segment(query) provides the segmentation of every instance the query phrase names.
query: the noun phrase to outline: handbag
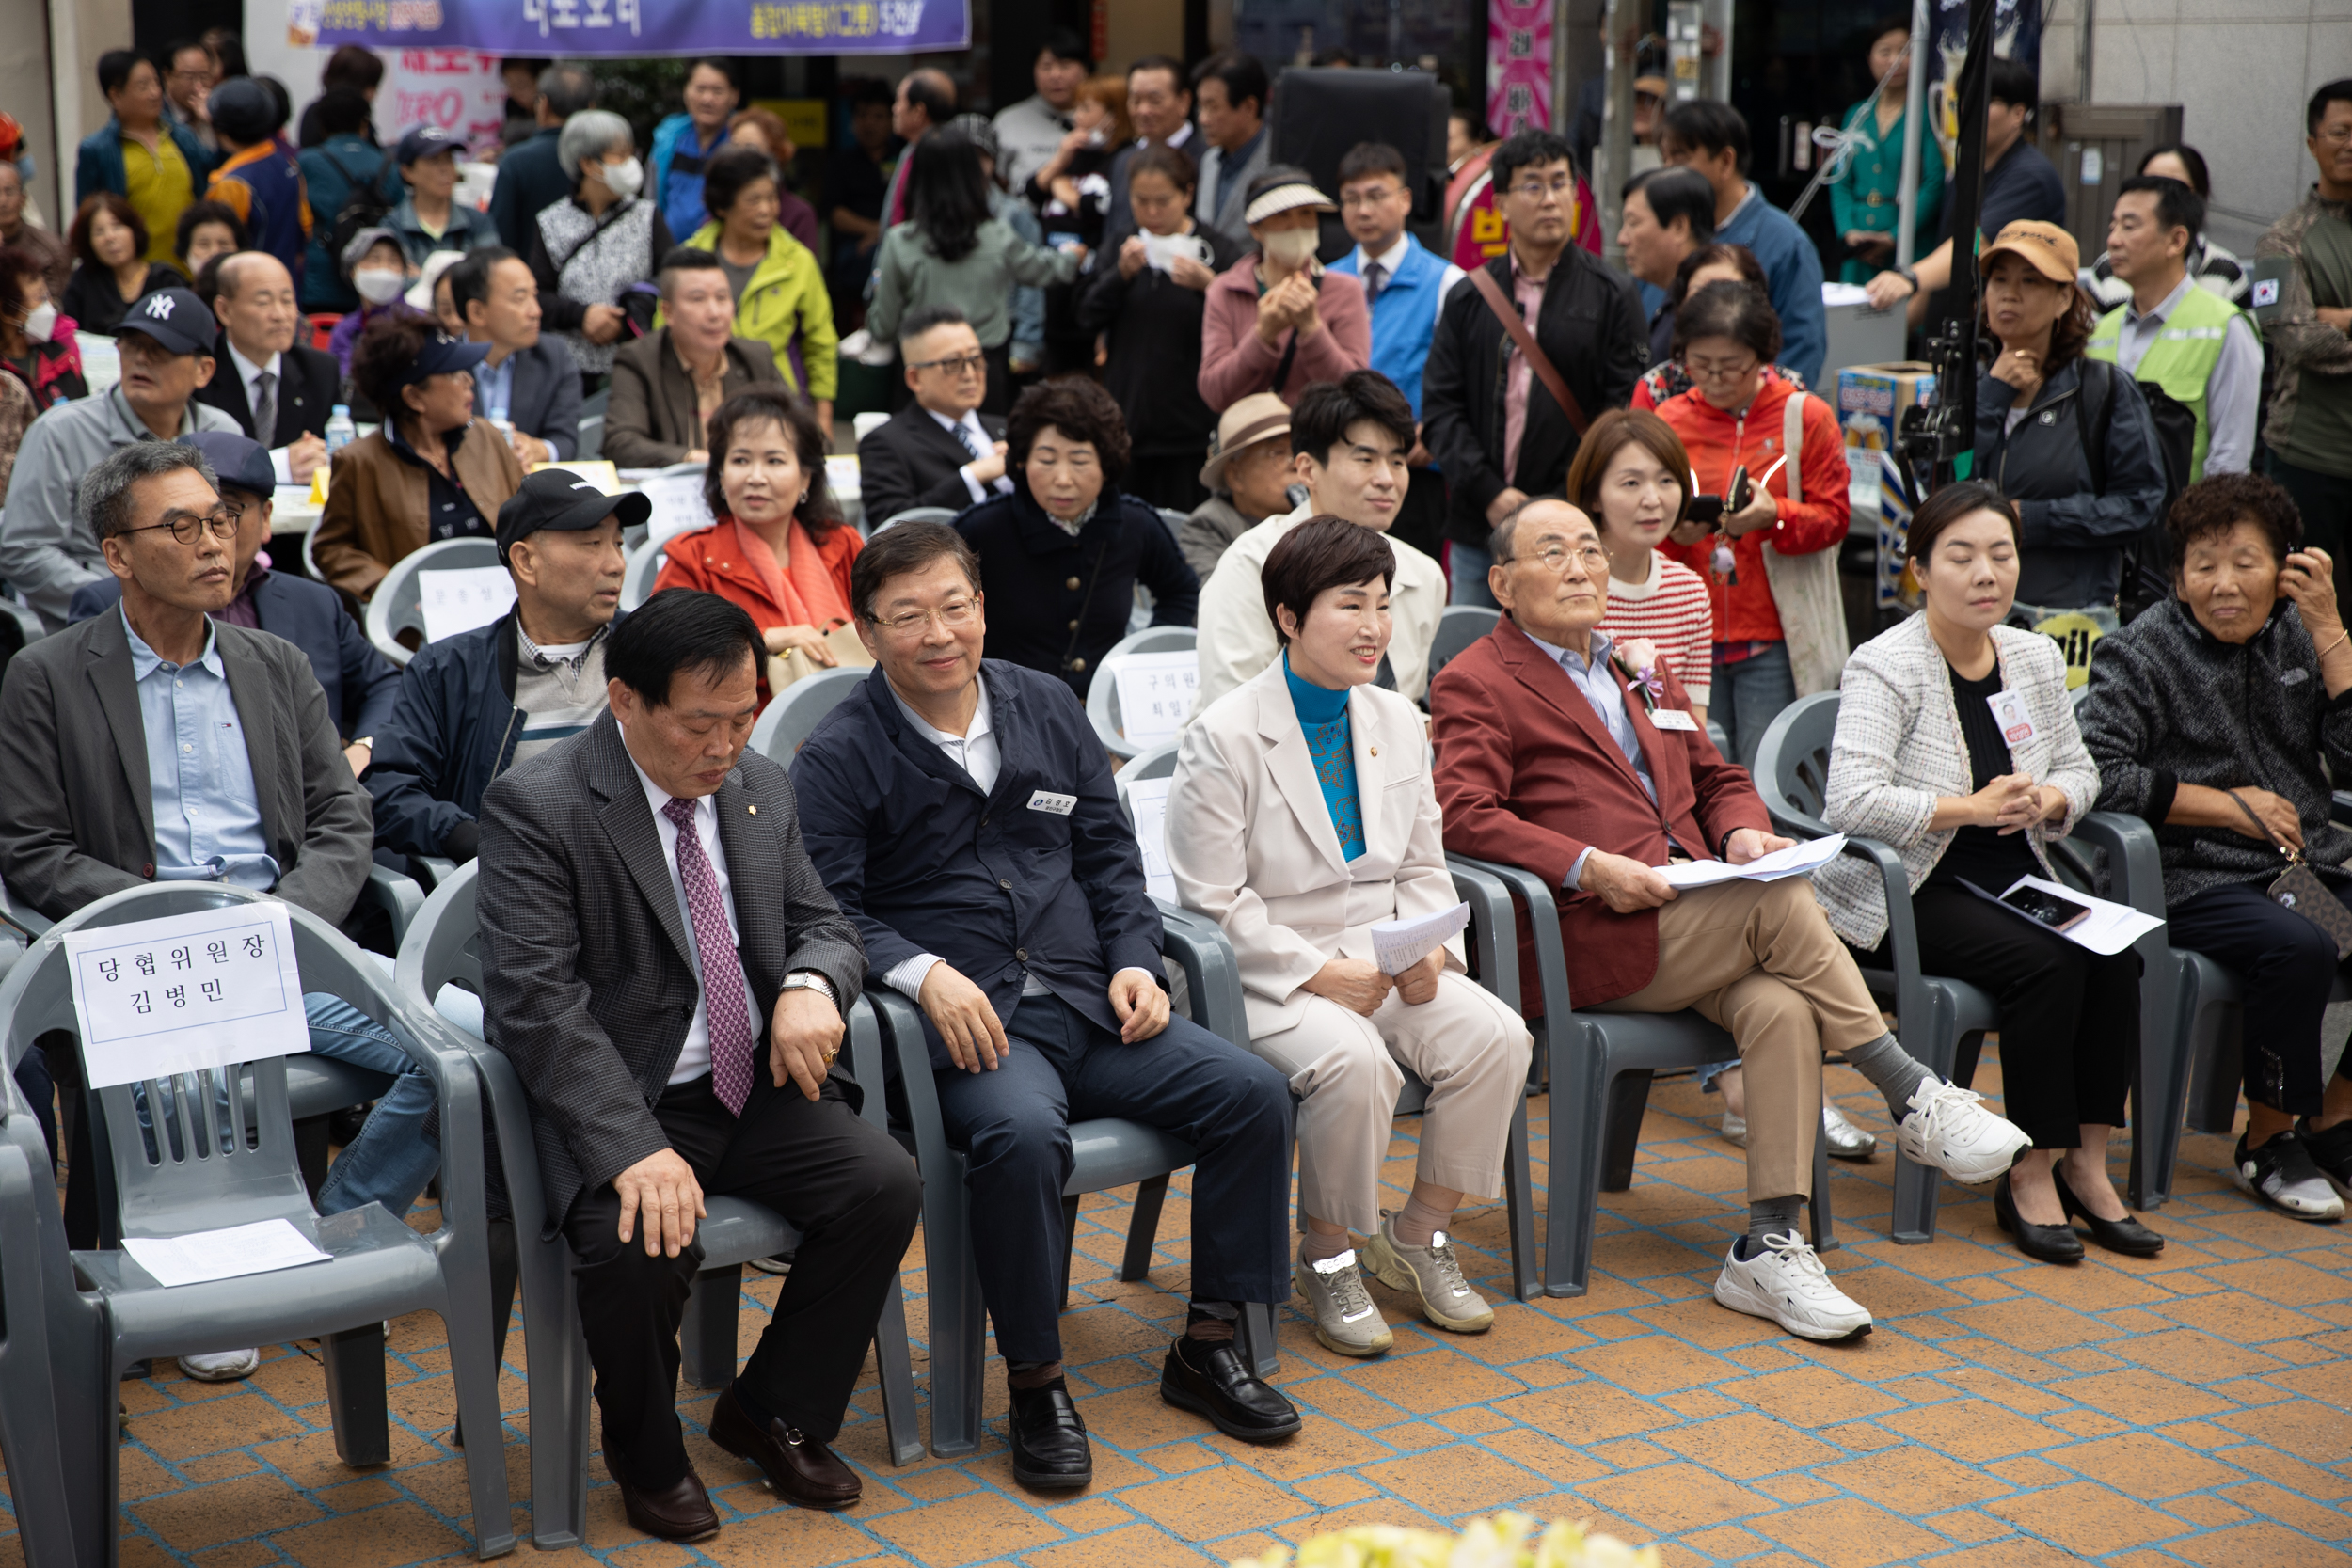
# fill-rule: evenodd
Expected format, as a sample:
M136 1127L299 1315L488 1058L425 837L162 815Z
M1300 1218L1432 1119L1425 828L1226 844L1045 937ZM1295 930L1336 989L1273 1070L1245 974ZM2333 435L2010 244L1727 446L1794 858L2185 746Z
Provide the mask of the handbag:
M787 687L818 673L826 667L817 664L804 650L797 647L785 654L768 656L767 665L771 695L780 693ZM870 668L875 662L851 626L844 623L824 632L823 641L842 668Z
M1850 648L1837 568L1838 547L1784 557L1768 542L1761 549L1768 582L1782 626L1798 696L1837 689ZM1788 501L1803 502L1801 469L1804 393L1793 390L1785 402L1783 470Z
M2352 952L2352 912L2321 880L2298 851L2281 842L2233 789L2225 791L2258 829L2277 846L2288 862L2288 868L2265 888L2265 896L2309 920L2335 942L2340 962Z

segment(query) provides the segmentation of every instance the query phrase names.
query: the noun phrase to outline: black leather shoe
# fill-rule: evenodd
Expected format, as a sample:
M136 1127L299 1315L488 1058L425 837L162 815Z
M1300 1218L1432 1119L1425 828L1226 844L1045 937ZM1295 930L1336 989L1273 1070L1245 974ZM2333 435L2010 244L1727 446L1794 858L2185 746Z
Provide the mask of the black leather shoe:
M862 1481L820 1441L772 1418L762 1427L745 1410L729 1386L717 1397L707 1432L713 1443L728 1453L759 1465L778 1497L807 1509L836 1510L855 1505L862 1496Z
M1211 1343L1179 1337L1167 1354L1160 1391L1165 1403L1198 1414L1230 1436L1248 1441L1271 1441L1299 1432L1302 1418L1285 1396L1254 1376L1233 1342Z
M1024 1485L1040 1490L1075 1489L1089 1484L1092 1479L1091 1455L1085 1424L1069 1394L1064 1380L1058 1378L1040 1388L1011 1391L1011 1407L1008 1423L1015 1479Z
M2079 1217L2088 1225L2092 1240L2107 1250L2127 1256L2153 1257L2162 1252L2166 1239L2145 1227L2128 1212L2120 1220L2106 1220L2092 1213L2072 1190L2060 1167L2053 1167L2053 1180L2064 1212L2071 1217Z
M644 1492L634 1487L607 1458L607 1466L621 1493L628 1520L640 1532L661 1539L683 1543L705 1540L719 1533L721 1525L702 1482L691 1467L678 1481L659 1493Z
M2009 1173L2004 1173L1994 1190L1994 1205L2000 1228L2014 1235L2019 1250L2028 1257L2044 1262L2062 1263L2079 1262L2084 1257L2084 1248L2070 1224L2048 1226L2026 1221L2016 1212Z

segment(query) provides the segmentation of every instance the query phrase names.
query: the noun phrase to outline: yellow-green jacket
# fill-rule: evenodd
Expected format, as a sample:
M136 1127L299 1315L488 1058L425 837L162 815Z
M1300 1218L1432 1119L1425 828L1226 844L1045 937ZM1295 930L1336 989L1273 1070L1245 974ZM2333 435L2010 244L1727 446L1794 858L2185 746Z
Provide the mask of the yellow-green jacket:
M770 232L768 249L739 301L734 325L735 334L770 344L784 377L815 400L832 401L837 392L837 334L822 271L817 258L779 224ZM695 231L687 244L717 253L721 226L713 220Z

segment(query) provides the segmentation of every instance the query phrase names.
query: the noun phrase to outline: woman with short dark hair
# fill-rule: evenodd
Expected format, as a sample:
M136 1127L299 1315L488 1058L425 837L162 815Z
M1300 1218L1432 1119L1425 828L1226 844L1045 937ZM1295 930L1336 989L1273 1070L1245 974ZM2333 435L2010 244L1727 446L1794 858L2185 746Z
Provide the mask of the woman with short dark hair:
M46 410L59 403L88 395L75 334L78 325L51 296L46 256L29 246L0 246L0 270L16 280L17 308L13 314L0 315L0 367L25 385L38 409Z
M1200 582L1176 546L1173 533L1152 507L1118 488L1130 460L1130 437L1118 405L1099 384L1073 375L1034 385L1014 404L1008 430L1007 473L1015 490L972 507L954 526L978 555L993 613L984 655L1061 676L1082 700L1104 654L1125 634L1138 585L1153 595L1153 625L1192 626Z
M103 191L83 200L68 231L68 245L77 263L58 307L86 332L111 337L133 303L152 291L183 285L183 279L168 262L147 260L151 238L144 220L124 197Z
M1375 960L1374 925L1438 915L1457 902L1441 839L1426 727L1412 701L1375 684L1391 639L1395 552L1381 532L1327 515L1299 523L1272 547L1260 573L1265 604L1283 651L1267 669L1210 705L1187 727L1167 802L1167 853L1183 903L1216 921L1232 942L1242 975L1250 1050L1286 1073L1296 1095L1302 1241L1294 1270L1320 1343L1342 1355L1378 1355L1393 1338L1364 1288L1364 1272L1413 1296L1431 1323L1454 1333L1484 1333L1493 1309L1467 1281L1447 1233L1461 1201L1495 1196L1532 1050L1529 1031L1510 1006L1467 978L1458 936L1391 969ZM1409 1200L1394 1211L1382 1208L1380 1184L1403 1065L1431 1087ZM1365 1235L1360 1265L1351 1232Z
M2100 641L2079 721L2103 782L2098 807L2143 816L2161 846L2169 943L2200 952L2234 974L2243 993L2243 1069L2249 1124L2233 1153L2233 1178L2262 1202L2299 1220L2337 1220L2352 1184L2352 1053L2323 1085L2321 1019L2341 967L2334 937L2267 892L2294 858L2310 865L2338 900L2351 903L2352 832L2333 819L2331 787L2352 770L2352 644L2339 613L2331 556L2306 546L2295 502L2275 481L2248 473L2209 478L2184 490L2165 520L2174 593Z
M829 434L838 380L835 329L832 304L817 257L778 221L783 187L777 164L755 148L729 146L707 162L701 200L710 218L684 243L712 253L727 277L736 306L734 334L768 343L787 385L812 399L819 426Z

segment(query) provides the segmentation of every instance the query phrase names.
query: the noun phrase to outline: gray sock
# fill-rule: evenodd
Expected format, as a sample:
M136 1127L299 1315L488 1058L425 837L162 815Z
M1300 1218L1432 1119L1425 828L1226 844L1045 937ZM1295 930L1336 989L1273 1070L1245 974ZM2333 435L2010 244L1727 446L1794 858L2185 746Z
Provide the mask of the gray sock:
M1893 1033L1886 1033L1866 1045L1848 1049L1843 1053L1845 1061L1883 1092L1891 1117L1899 1123L1910 1112L1909 1100L1922 1081L1934 1079L1936 1074L1904 1052Z
M1765 1239L1770 1234L1801 1234L1798 1222L1805 1201L1802 1196L1789 1196L1774 1198L1750 1201L1748 1232L1739 1243L1739 1255L1743 1259L1752 1258L1764 1248Z

